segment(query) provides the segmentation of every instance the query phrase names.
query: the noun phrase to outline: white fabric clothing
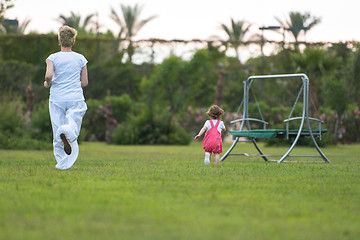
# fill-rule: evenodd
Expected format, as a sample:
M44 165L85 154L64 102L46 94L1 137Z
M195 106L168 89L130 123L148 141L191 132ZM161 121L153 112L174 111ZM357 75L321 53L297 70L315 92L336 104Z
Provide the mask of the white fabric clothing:
M205 152L204 164L207 165L211 164L210 163L210 159L211 153L207 152Z
M217 130L221 133L222 133L222 129L225 129L225 126L223 122L224 121L213 119L212 120L208 120L204 123L204 127L208 128L207 129L208 132L210 128L211 130L211 126L210 121L213 121L213 125L215 126L218 120L219 121L220 121L219 126L218 124Z
M71 168L75 162L77 158L79 153L79 149L77 140L80 133L81 126L83 117L87 109L85 101L58 102L51 101L49 103L50 116L52 125L53 133L53 139L54 155L57 162L56 168L63 170ZM64 133L67 137L69 139L72 150L70 155L65 154L63 143L60 137L60 133Z
M63 101L74 101L85 100L83 95L83 91L80 80L80 76L82 69L88 62L85 57L81 54L74 52L59 52L52 54L47 58L53 62L54 66L54 74L52 80L52 84L50 90L50 101L54 101L58 102Z

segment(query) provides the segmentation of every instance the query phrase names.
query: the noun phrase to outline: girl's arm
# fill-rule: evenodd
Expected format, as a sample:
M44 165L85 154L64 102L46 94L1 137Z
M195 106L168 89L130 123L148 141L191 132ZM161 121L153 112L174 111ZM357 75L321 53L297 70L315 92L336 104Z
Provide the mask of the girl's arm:
M226 130L225 124L223 123L221 124L223 125L222 132L225 132Z
M52 61L48 59L46 61L47 66L45 76L44 86L45 88L49 88L51 86L51 82L53 77L54 71L54 66Z
M197 133L199 134L194 137L194 140L198 140L200 137L201 136L206 132L207 128L205 125L200 131L201 132Z
M85 65L82 69L80 77L81 85L81 87L86 87L88 84L88 79L87 66Z

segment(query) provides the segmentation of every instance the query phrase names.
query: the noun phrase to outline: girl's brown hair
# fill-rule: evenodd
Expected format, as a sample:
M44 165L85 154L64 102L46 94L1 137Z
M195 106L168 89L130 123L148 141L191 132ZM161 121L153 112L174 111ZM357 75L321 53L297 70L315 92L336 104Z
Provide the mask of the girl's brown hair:
M60 44L63 47L70 47L75 43L75 39L77 35L77 33L76 29L72 28L68 26L63 26L61 27L60 27L58 36Z
M222 109L218 106L217 105L213 105L208 109L207 114L211 119L215 119L220 120L221 118L224 114L225 113L223 109Z

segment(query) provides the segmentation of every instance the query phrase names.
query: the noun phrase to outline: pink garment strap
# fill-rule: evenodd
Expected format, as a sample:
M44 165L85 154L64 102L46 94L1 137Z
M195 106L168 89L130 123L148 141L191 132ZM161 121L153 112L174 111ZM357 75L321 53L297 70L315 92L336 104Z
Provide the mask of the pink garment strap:
M210 123L211 127L215 127L217 128L220 122L220 120L217 120L217 124L216 122L215 126L214 125L212 120L210 120Z
M211 127L214 127L212 120L209 120L210 122Z

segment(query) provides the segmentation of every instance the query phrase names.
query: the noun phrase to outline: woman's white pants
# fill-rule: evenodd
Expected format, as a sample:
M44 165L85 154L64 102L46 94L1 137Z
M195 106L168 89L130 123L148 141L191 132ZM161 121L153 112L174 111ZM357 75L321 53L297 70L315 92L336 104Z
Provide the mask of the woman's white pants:
M77 140L80 133L81 126L83 117L87 109L86 101L59 102L50 101L49 106L50 116L52 125L53 135L53 139L54 155L57 162L56 168L63 170L71 168L75 162L78 156L79 152L79 148ZM70 142L72 150L70 155L65 154L63 143L60 137L61 132L65 134Z

